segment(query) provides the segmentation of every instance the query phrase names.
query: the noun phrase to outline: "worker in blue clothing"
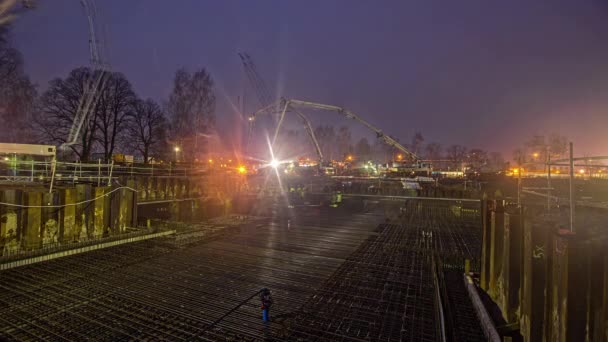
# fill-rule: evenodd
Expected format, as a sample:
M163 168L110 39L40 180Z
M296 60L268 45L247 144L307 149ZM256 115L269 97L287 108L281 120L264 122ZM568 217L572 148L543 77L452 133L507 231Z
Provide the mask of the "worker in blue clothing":
M269 311L272 304L272 299L270 291L266 288L265 288L260 291L260 296L262 313L262 317L264 322L268 322L269 320Z

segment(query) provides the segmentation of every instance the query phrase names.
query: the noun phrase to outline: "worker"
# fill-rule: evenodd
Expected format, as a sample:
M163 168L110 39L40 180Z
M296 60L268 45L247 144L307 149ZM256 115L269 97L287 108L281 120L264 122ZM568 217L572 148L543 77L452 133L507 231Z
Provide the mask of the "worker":
M288 201L289 203L288 208L294 208L294 202L296 195L296 190L294 186L290 184L289 188Z
M265 288L263 288L260 292L260 296L262 313L262 317L264 322L268 322L269 320L269 311L272 304L272 299L271 294L269 289Z

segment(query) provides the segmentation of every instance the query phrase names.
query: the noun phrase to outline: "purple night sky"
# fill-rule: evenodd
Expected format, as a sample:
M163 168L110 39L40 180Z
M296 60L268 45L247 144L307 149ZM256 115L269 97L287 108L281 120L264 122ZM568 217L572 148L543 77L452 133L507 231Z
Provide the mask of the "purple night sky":
M243 72L236 52L245 51L252 56L266 82L279 95L348 107L407 143L415 131L421 131L427 142L437 141L445 145L456 143L501 152L509 159L515 146L531 135L555 132L566 135L576 143L576 154L605 154L608 147L605 136L608 119L608 5L605 1L524 0L502 1L395 1L333 0L310 1L98 0L102 21L107 28L108 49L113 70L122 72L130 79L139 95L161 101L169 97L174 71L181 66L189 68L207 67L215 80L218 102L216 114L221 127L233 127L237 117L229 104L243 93ZM38 8L23 15L16 21L13 33L16 44L24 55L27 71L42 93L52 77L65 77L72 68L88 64L87 29L85 16L77 0L39 0ZM252 91L248 87L246 95L250 110L256 109Z

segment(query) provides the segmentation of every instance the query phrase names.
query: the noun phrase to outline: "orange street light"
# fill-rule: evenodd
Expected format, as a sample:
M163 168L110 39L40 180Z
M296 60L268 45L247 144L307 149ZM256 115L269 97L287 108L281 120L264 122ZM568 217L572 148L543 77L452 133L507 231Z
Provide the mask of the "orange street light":
M241 166L238 168L238 172L242 174L243 174L247 173L247 169L243 166Z

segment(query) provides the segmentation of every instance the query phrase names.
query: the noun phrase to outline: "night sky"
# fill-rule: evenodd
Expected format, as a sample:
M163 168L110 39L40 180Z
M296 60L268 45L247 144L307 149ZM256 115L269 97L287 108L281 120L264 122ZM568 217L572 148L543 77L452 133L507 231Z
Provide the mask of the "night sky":
M269 86L279 95L348 107L404 141L409 142L414 131L421 131L428 142L436 141L446 145L455 143L502 152L509 158L514 147L531 135L556 132L569 136L575 143L576 154L605 154L608 147L605 132L608 124L608 2L587 0L435 1L397 1L331 0L309 1L97 0L106 29L111 68L127 75L140 96L162 100L168 98L175 69L183 65L191 70L205 66L216 80L218 101L217 114L221 127L232 127L237 119L229 103L243 93L243 74L237 51L246 51L251 55ZM65 77L72 68L89 64L86 21L78 0L39 0L39 8L20 17L14 27L15 42L24 55L27 71L42 92L51 78ZM246 97L252 111L256 105L252 92L248 87Z

